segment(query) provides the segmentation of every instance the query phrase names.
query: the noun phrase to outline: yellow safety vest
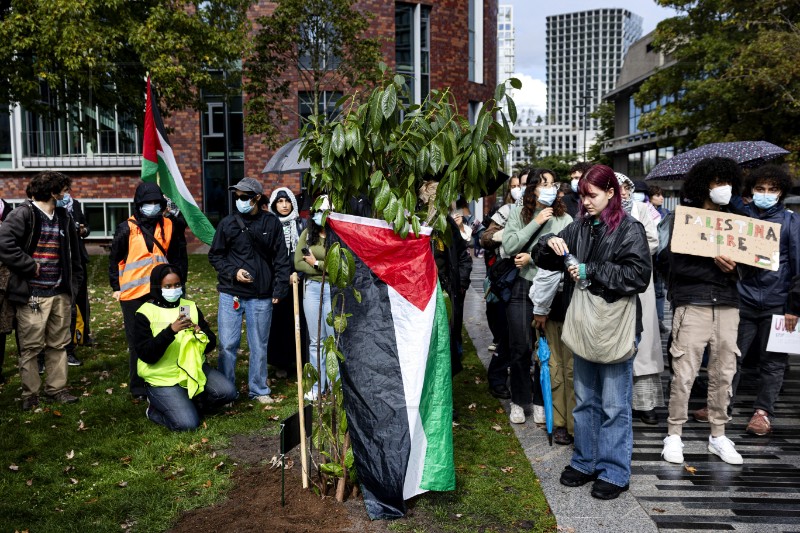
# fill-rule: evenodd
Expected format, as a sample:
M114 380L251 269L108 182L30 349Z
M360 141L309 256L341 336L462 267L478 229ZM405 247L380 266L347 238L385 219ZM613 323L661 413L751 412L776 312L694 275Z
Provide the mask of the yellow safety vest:
M205 333L195 333L191 328L177 333L174 340L168 347L161 359L153 364L144 363L140 358L137 362L137 370L140 377L152 386L173 386L177 384L187 389L190 398L203 391L206 381L202 366L205 361L204 350L209 341ZM180 306L187 304L190 308L190 317L196 325L199 316L195 302L181 299L179 305L174 308L162 308L150 302L144 304L136 311L148 318L154 337L178 319Z
M148 251L143 234L138 226L134 223L135 217L128 218L129 232L128 253L126 258L118 263L120 289L121 293L120 300L131 300L150 295L150 275L154 267L158 264L168 262L158 245L154 243L152 252ZM169 249L173 228L172 221L168 218L163 218L163 229L161 224L156 225L154 236L165 250Z

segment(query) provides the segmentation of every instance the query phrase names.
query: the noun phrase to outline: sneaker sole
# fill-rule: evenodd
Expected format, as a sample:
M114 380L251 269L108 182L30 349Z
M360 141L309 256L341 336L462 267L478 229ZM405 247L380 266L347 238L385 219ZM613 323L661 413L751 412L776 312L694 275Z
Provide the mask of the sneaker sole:
M724 458L710 443L707 447L709 452L717 456L722 460L728 464L735 465L739 465L743 464L743 459L741 458L731 461Z
M670 459L666 457L662 454L662 458L667 462L669 462L673 464L683 464L684 462L684 458L682 454L678 460L678 458L674 458L674 460Z

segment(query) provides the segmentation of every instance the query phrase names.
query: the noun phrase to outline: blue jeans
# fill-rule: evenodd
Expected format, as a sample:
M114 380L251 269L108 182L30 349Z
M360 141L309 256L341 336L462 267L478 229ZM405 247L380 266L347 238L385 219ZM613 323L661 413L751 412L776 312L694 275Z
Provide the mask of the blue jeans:
M570 466L585 474L598 473L598 478L620 487L629 485L633 444L632 416L633 358L617 364L596 364L574 355L574 383L576 406L573 412L575 434L574 451Z
M313 280L306 280L303 298L303 307L309 334L309 358L312 365L320 374L320 380L314 384L312 390L316 395L319 391L320 381L324 392L327 384L326 355L323 345L326 338L334 334L334 328L328 325L326 319L331 310L330 286L326 281L323 292L321 282ZM321 324L321 331L318 327L319 319L319 308L321 293L324 297ZM322 370L317 366L317 350L318 342L320 347L320 366Z
M164 426L173 431L182 431L196 429L200 424L202 415L233 401L237 394L235 387L222 374L206 363L202 366L207 380L203 392L190 399L186 389L178 384L170 387L145 385L146 392L150 405L148 411L148 417L151 421Z
M248 385L250 398L271 394L271 391L267 383L267 353L273 306L271 298L258 299L239 298L240 307L234 310L234 296L220 292L218 313L219 347L218 369L235 387L235 370L237 354L240 345L242 333L242 318L246 316L248 346L250 351Z

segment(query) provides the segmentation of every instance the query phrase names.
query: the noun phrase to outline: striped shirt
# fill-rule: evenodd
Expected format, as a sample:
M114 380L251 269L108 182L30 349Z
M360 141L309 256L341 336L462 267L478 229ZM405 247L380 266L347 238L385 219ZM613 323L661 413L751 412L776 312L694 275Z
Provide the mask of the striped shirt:
M62 233L60 229L58 218L54 214L52 217L40 211L41 232L32 257L39 266L39 276L29 281L32 296L51 296L63 292L62 282L63 278L63 271L61 263L61 245Z

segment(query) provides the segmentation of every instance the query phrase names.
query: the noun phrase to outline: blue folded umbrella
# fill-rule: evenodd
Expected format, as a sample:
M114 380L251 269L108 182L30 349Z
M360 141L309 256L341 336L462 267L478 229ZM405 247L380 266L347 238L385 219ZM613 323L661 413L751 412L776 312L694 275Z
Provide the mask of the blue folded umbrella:
M549 444L552 446L553 438L553 406L549 362L551 353L547 340L543 334L541 334L538 343L537 356L540 362L540 380L543 396L545 413Z

